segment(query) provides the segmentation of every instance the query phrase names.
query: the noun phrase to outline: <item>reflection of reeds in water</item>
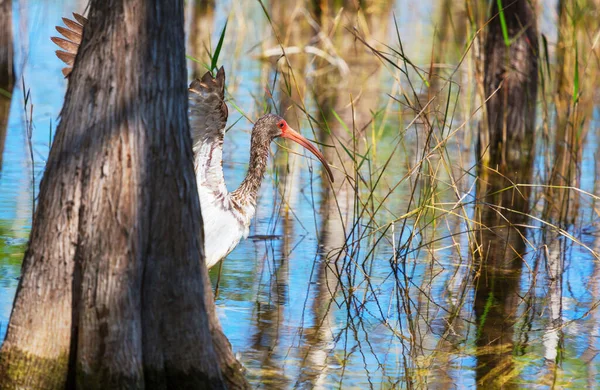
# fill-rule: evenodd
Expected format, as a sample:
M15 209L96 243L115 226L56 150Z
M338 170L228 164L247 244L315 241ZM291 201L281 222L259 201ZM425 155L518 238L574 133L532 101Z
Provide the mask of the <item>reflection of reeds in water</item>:
M320 58L315 59L315 73L312 85L312 92L318 107L315 116L319 124L321 143L334 147L325 148L325 157L336 166L334 184L324 183L320 212L322 222L320 236L322 252L315 270L317 284L311 308L312 328L304 330L307 343L304 354L304 370L300 381L314 385L320 385L329 373L329 351L340 337L345 337L360 346L367 355L370 347L369 332L357 305L362 294L370 294L369 288L357 290L363 272L369 273L370 264L357 264L361 249L360 240L364 238L365 232L359 222L362 216L368 216L375 206L373 198L365 204L361 200L361 188L370 186L363 183L359 173L361 164L365 162L368 146L365 140L374 126L373 113L378 107L381 94L379 83L381 72L381 62L363 42L377 47L385 40L391 8L389 2L362 2L358 9L355 2L345 2L343 11L324 2L315 3L312 14L320 27L314 39L322 49L339 56L345 66L335 66L330 62ZM336 299L343 299L347 312L347 324L338 328L334 327L332 310ZM343 381L346 364L351 358L352 352L346 349L341 359L341 373L337 374L341 385ZM366 374L369 379L371 374L368 370Z
M299 353L302 364L297 386L320 386L328 376L329 347L337 336L333 334L330 309L341 285L341 278L354 278L353 264L346 246L349 228L353 229L356 238L361 232L358 225L353 226L357 195L352 183L358 179L354 173L359 163L357 156L366 147L361 141L372 118L372 112L378 104L379 89L376 82L381 65L376 56L347 30L347 26L357 26L355 32L372 42L385 38L386 24L390 9L389 4L376 10L368 5L357 10L354 2L348 2L343 10L325 3L307 2L292 9L276 2L271 5L271 15L281 51L287 54L276 63L279 79L281 112L293 127L299 125L303 116L306 85L318 108L307 115L320 131L319 139L326 157L336 168L334 172L335 182L332 187L324 179L323 198L320 206L322 255L315 266L316 291L310 291L310 326L302 329L304 343ZM297 193L297 158L278 159L279 173L284 201L282 212L284 218L294 218L287 212L295 200L288 195ZM349 324L356 320L356 331L360 332L361 318L349 318ZM338 23L329 24L339 12ZM343 148L354 151L350 154L343 153Z
M281 195L282 203L279 209L282 226L282 237L278 254L273 256L273 263L266 259L263 268L263 277L266 276L265 283L268 287L266 294L257 307L256 331L253 336L253 349L260 352L261 382L268 388L281 388L289 385L289 379L285 374L285 368L279 360L285 350L280 339L284 332L285 306L288 301L289 266L288 257L293 249L291 244L295 238L293 210L298 197L301 159L296 154L302 150L294 143L287 143L290 153L285 153L281 150L276 154L275 163L278 181L277 198ZM300 111L295 105L304 101L300 91L304 91L304 56L295 55L291 58L271 57L273 68L271 69L269 80L279 80L277 92L270 96L271 103L279 102L273 109L283 116L291 127L300 130L301 117ZM273 38L270 43L272 47L297 45L303 41L303 35L310 33L299 18L297 12L291 12L284 2L270 2L270 13L280 42ZM289 60L295 64L293 68L289 66Z
M0 0L0 173L2 169L2 159L6 135L6 130L8 123L8 117L10 110L11 99L14 82L13 45L12 20L12 0Z
M545 193L546 206L545 217L563 223L571 223L576 219L579 200L578 192L569 190L569 186L580 187L581 160L597 90L598 68L597 56L599 52L597 36L592 36L590 32L598 29L598 5L586 1L570 0L560 0L558 6L558 41L556 47L556 69L552 69L550 64L546 65L549 71L543 82L543 89L556 91L551 96L555 109L554 119L547 111L545 121L550 125L554 123L554 131L548 135L553 138L553 145L548 145L549 152L547 156L546 168L549 172L548 182L550 186Z
M281 252L264 259L267 266L263 271L263 277L266 291L260 293L255 308L255 314L256 328L251 337L253 354L260 363L260 370L261 382L268 388L283 388L289 380L286 375L280 360L281 356L284 352L284 346L280 339L284 333L285 306L288 301L288 260L289 248L286 244L293 236L291 235L287 238L283 238L284 244L280 246ZM288 227L292 224L288 221L284 221L284 233L293 233ZM267 246L272 249L272 244ZM270 263L269 258L274 260Z
M593 363L598 353L597 349L595 346L595 339L597 334L598 324L600 321L600 311L596 310L591 312L583 325L587 347L581 355L581 360L589 367L587 375L587 388L594 388L597 384L598 366ZM590 278L586 285L586 290L588 291L591 298L593 300L600 296L600 265L598 262L594 262ZM593 249L600 254L600 236L596 236L593 245ZM597 167L599 165L597 160L596 165Z
M581 166L583 153L596 96L596 85L598 78L597 49L597 37L591 36L590 31L598 31L598 4L593 2L560 0L558 4L558 41L556 47L556 64L554 69L549 59L546 65L548 70L541 86L550 94L549 99L551 103L544 106L545 121L548 138L546 158L547 184L543 194L545 200L543 218L551 223L552 228L544 231L543 240L547 245L544 255L547 287L546 302L548 320L543 337L545 368L541 375L545 384L552 385L557 381L562 357L560 352L563 342L563 277L568 253L565 249L570 242L557 230L571 224L578 219L580 204L580 193L571 189L581 186ZM554 116L548 107L554 107Z

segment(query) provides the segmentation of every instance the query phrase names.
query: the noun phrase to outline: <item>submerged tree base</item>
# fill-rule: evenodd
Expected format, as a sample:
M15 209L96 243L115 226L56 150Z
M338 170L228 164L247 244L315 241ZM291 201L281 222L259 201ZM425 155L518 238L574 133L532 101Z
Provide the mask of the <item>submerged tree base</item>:
M5 390L14 389L63 389L68 369L68 356L64 354L54 358L49 358L38 356L23 351L17 348L11 348L9 349L4 349L0 357L0 388Z
M221 378L217 377L211 378L201 371L193 369L185 371L175 367L165 367L163 370L147 367L137 376L128 376L121 373L112 373L102 370L96 373L88 372L79 364L75 383L71 383L66 379L68 371L68 356L62 355L56 358L45 358L24 352L16 348L4 350L0 358L0 366L3 370L0 374L0 388L4 390L18 389L53 390L64 389L67 382L66 388L79 388L89 390L99 390L112 388L127 389L139 389L143 388L158 389L174 388L179 389L223 389Z

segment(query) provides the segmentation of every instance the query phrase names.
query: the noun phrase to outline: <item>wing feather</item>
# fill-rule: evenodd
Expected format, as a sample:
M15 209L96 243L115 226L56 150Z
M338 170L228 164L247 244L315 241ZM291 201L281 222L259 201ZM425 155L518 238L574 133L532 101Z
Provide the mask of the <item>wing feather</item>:
M76 44L79 44L81 41L81 34L80 34L76 32L60 26L55 26L56 30L67 39L71 41Z
M78 23L78 22L71 20L67 18L62 18L63 21L68 28L73 31L81 35L83 31L83 25Z
M190 126L194 152L196 173L199 187L204 187L211 191L224 195L227 193L224 181L222 166L222 148L224 135L228 114L227 106L224 100L225 72L221 66L215 78L208 72L200 79L193 80L189 88Z
M83 26L87 23L87 18L86 18L80 14L76 13L73 13L73 15L76 21Z

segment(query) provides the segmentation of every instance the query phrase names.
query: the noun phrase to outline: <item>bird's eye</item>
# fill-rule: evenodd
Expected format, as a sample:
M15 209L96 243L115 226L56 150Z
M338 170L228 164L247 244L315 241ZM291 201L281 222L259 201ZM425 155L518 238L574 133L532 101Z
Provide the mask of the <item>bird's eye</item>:
M283 122L279 122L278 127L281 129L285 128L284 127L284 122L282 121Z

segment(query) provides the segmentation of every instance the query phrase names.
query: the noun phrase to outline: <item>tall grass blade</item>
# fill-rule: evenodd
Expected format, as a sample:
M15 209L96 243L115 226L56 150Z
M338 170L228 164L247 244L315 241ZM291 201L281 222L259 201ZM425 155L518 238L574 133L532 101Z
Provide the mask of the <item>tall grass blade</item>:
M268 11L265 6L262 0L259 0L259 2L264 13L270 24L272 24L272 21Z
M211 57L211 63L210 68L211 72L213 72L218 69L217 68L217 64L221 49L222 49L224 39L226 31L228 20L225 23L222 31L217 45L214 52Z
M510 38L509 38L507 26L503 7L502 2L502 0L497 0L497 4L499 11L499 15L501 27L505 45L508 47L511 45Z
M576 41L575 44L575 59L574 76L574 80L573 95L572 99L574 104L577 103L579 95L579 68L578 49L578 45Z
M8 91L2 88L0 88L0 95L1 95L9 99L11 99L12 98L12 94Z

